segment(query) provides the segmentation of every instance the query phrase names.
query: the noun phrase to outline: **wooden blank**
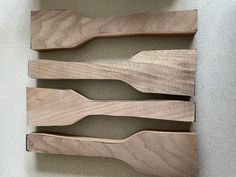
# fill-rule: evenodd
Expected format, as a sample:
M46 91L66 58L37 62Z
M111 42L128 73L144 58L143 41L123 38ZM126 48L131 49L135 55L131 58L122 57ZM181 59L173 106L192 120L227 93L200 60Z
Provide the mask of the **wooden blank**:
M139 101L110 101L102 100L100 101L90 100L84 97L78 93L72 90L42 89L44 88L27 88L27 111L28 125L35 126L58 126L69 125L74 123L82 119L87 116L92 115L100 115L121 116L125 116L166 120L174 121L193 122L195 113L195 104L191 102L185 101L168 100L164 101L151 100Z
M197 156L196 133L169 132L143 131L124 139L117 140L113 139L105 139L82 137L61 136L57 135L38 133L34 133L27 135L27 150L39 153L74 155L89 156L106 157L115 158L124 161L136 170L141 173L156 175L159 177L195 177L197 170Z
M196 50L161 50L159 51L144 51L137 54L128 61L130 62L125 62L113 64L100 64L76 62L53 61L47 60L35 60L29 61L29 76L36 79L95 79L118 80L124 81L141 92L179 95L194 96L195 74Z
M100 37L138 35L157 35L161 36L186 35L194 35L197 30L197 10L176 11L168 12L159 12L145 13L133 14L125 16L112 17L96 18L85 17L73 10L44 10L40 11L33 11L31 14L31 48L35 50L63 49L76 47L95 37Z

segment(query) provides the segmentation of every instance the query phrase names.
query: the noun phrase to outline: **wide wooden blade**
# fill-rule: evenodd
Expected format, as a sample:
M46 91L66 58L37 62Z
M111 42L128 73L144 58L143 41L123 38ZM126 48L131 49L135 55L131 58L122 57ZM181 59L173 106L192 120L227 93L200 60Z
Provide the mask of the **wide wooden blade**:
M136 170L141 173L156 175L159 177L195 177L197 169L197 156L196 133L167 132L147 131L142 131L122 140L76 137L52 135L51 134L35 133L27 135L27 150L40 153L59 154L73 155L90 156L109 157L119 159L127 163Z
M75 62L52 61L48 60L35 60L29 61L29 76L36 79L95 79L118 80L126 82L141 92L179 95L192 96L194 95L195 76L195 70L196 50L176 50L174 51L150 51L142 52L136 55L128 62L113 64L99 64Z
M28 125L35 126L58 126L69 125L79 121L87 116L92 115L99 115L122 116L156 119L173 121L192 122L194 121L195 109L195 104L191 102L185 101L168 100L164 101L153 100L137 101L111 101L107 101L103 100L100 101L90 100L75 92L71 90L45 89L41 88L27 88L27 115Z
M35 50L63 49L76 47L91 39L96 37L109 36L145 35L158 35L162 36L185 35L194 35L197 30L197 10L176 11L168 12L159 12L147 13L133 14L125 16L101 18L93 18L85 17L75 11L69 10L44 10L40 11L33 11L31 15L31 48Z

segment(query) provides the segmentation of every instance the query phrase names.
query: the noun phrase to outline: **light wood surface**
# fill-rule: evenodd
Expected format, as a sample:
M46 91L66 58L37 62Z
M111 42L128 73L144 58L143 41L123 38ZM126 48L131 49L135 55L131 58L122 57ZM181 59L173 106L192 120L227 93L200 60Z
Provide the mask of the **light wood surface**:
M89 156L106 157L115 158L124 161L136 170L141 173L156 175L159 177L192 177L196 176L197 167L196 134L194 133L168 132L147 131L143 131L121 140L78 137L63 136L39 133L34 133L27 135L27 150L39 153L74 155Z
M96 64L92 63L72 62L41 60L43 59L29 61L29 76L36 79L95 79L118 80L124 81L139 91L149 93L155 93L179 95L194 96L195 75L196 50L161 50L159 51L144 51L137 54L131 58L129 62L125 62L113 64L111 63L107 64L103 63Z
M69 125L74 123L90 115L100 115L121 116L125 116L156 119L165 120L176 121L193 122L195 113L195 104L191 102L185 101L168 100L159 101L155 100L135 101L127 101L123 100L117 101L109 101L105 100L97 101L88 99L84 97L78 93L72 90L45 89L43 88L27 88L27 109L28 125L35 126L58 126Z
M44 10L40 11L33 11L31 14L31 48L35 50L63 49L76 47L95 37L112 36L142 35L158 35L162 36L185 35L194 35L197 30L197 10L162 12L158 12L134 14L125 16L113 17L95 18L85 17L73 10Z

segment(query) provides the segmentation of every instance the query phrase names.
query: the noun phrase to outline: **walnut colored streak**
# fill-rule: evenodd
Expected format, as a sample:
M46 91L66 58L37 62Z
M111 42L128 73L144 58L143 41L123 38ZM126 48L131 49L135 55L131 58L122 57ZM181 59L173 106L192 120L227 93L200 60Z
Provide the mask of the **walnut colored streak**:
M139 53L130 59L130 62L126 62L114 64L98 64L75 62L68 62L44 60L35 60L29 61L29 76L36 79L94 79L117 80L124 81L141 92L152 93L156 93L177 95L194 96L195 74L195 70L196 50L164 50L162 51L145 51Z
M75 155L88 156L109 157L118 159L124 161L136 170L141 173L156 175L159 177L196 177L197 168L196 133L167 132L147 131L142 131L122 140L77 137L61 136L48 134L36 133L27 135L27 150L42 153L56 154Z
M90 100L84 97L78 93L71 90L44 89L42 88L27 88L27 110L28 124L32 126L58 126L69 125L74 123L82 119L87 116L92 115L100 115L121 116L125 116L157 119L164 120L177 121L192 122L194 121L195 107L194 103L186 101L176 101L172 100L164 101L156 101L152 100L142 101L100 101Z
M145 35L149 34L152 35L163 35L167 36L178 35L194 35L197 30L197 10L180 11L147 13L133 14L125 16L101 18L93 18L85 17L75 11L69 10L45 10L41 11L33 11L31 15L31 48L35 50L63 49L76 47L89 40L96 37L111 36Z

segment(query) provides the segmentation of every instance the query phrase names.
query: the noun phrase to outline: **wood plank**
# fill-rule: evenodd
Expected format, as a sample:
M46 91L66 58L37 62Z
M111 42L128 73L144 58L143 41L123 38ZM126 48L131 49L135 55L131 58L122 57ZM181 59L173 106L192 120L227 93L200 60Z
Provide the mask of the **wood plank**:
M90 40L97 37L123 36L134 35L157 35L161 36L186 35L194 35L197 30L197 10L174 11L170 12L159 12L145 13L133 14L125 16L112 17L96 18L85 17L73 10L43 10L41 11L33 11L31 14L31 48L35 50L64 49L77 47Z
M36 79L94 79L117 80L124 81L139 91L149 93L154 93L178 95L192 96L194 95L195 77L196 50L173 50L168 51L164 50L165 51L147 51L141 52L131 58L129 62L125 62L113 64L100 64L76 62L51 61L49 60L35 60L29 61L29 76Z
M118 101L96 100L91 100L84 97L78 93L72 90L45 89L43 88L27 88L27 113L28 125L35 126L58 126L69 125L79 121L87 116L92 115L126 116L133 117L146 118L175 121L192 122L194 121L195 109L195 104L191 102L186 101L166 100L159 101L155 100L133 101L128 101L122 100Z
M39 133L34 133L27 135L27 150L30 151L40 153L75 155L87 156L108 157L118 159L124 161L136 170L141 173L156 175L160 177L195 177L197 172L197 156L196 133L169 132L143 131L124 139L119 140L79 137L63 136Z

